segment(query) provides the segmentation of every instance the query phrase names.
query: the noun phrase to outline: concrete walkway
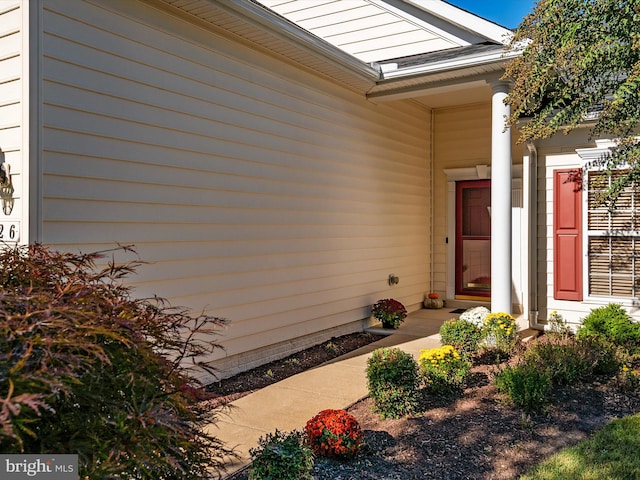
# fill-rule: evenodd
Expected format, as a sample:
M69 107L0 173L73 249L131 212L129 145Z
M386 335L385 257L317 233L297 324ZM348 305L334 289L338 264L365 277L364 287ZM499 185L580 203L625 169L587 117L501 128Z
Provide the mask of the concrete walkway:
M231 412L221 415L210 432L240 455L240 459L227 459L228 476L249 464L249 449L255 447L260 437L277 429L284 432L303 428L307 421L322 410L346 408L368 395L366 372L367 360L373 350L383 347L396 346L418 358L421 350L440 346L438 331L443 321L459 316L451 312L453 307L436 310L421 310L411 313L400 327L385 338L337 358L321 366L306 371L264 388L233 402ZM373 333L389 333L388 329L368 329Z

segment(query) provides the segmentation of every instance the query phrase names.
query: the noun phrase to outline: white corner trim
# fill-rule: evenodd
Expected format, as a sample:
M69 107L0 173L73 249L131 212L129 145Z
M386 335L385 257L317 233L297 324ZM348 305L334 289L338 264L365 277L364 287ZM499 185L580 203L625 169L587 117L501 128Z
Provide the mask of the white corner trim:
M588 165L601 159L605 155L611 151L607 148L599 149L601 148L595 148L591 149L575 149L580 158L584 167Z
M576 149L576 152L580 158L583 167L588 167L598 161L611 152L611 148L616 146L616 141L611 139L597 139L595 142L597 146L595 147Z
M477 165L476 167L458 168L447 169L443 169L443 171L447 177L447 181L451 182L469 180L474 180L486 178L490 178L491 167L487 165ZM478 168L485 171L484 172L487 176L483 177L479 176L479 172Z
M490 178L490 167L487 165L476 165L476 171L479 179L480 178Z
M477 165L474 167L443 169L443 173L447 176L447 181L451 182L468 180L491 179L491 165ZM522 179L522 164L512 165L512 176L514 180L518 179Z

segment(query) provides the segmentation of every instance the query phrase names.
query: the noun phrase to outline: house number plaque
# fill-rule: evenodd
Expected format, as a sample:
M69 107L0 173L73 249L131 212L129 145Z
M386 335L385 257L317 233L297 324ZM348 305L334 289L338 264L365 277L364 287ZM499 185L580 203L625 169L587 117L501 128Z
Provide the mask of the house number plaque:
M16 243L19 241L20 231L20 222L16 221L0 221L0 243Z

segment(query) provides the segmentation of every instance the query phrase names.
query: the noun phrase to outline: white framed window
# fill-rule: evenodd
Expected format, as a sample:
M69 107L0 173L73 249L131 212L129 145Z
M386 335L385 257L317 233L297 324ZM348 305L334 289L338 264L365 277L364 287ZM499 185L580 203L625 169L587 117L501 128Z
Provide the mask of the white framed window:
M618 178L623 174L623 170L612 172L610 176L605 171L591 170L587 172L586 218L587 276L588 296L632 298L640 296L640 192L636 185L629 186L621 194L614 208L610 209L600 201L602 193Z

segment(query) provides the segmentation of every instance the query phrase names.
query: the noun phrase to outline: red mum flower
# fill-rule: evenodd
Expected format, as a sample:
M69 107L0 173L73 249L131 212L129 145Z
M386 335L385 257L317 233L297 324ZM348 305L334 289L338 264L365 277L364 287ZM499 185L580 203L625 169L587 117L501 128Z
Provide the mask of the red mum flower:
M357 421L354 417L344 410L338 410L328 409L320 412L307 422L305 429L309 444L316 454L321 456L336 457L349 457L355 455L361 447L363 442L363 434Z

